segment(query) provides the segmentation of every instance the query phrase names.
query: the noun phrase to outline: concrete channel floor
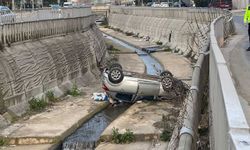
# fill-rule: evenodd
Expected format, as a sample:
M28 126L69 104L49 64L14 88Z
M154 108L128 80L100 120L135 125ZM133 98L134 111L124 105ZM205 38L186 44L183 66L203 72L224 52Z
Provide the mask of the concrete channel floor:
M34 144L44 144L46 145L35 145L27 146L27 149L44 149L44 147L50 147L47 144L53 144L61 141L79 127L84 122L88 119L94 114L106 107L109 104L106 102L96 102L91 99L91 94L94 92L101 91L100 84L95 83L88 87L84 88L85 95L80 96L76 97L69 97L68 99L58 102L46 109L46 111L30 116L26 120L18 121L5 129L0 131L0 135L3 137L8 137L9 141L9 144L13 145ZM11 146L7 148L15 149L19 149L23 146Z
M239 94L239 98L244 112L249 125L250 125L250 85L250 51L246 51L246 50L250 45L248 38L247 31L247 26L244 26L243 21L244 11L239 11L235 13L234 14L234 21L236 29L236 34L230 37L225 44L223 48L221 48L223 54L227 63L227 65L230 71L238 94Z
M63 137L57 136L55 140L61 140L68 134L72 133L72 124L75 124L74 129L78 127L82 124L76 120L80 120L88 115L90 110L94 110L99 107L103 108L105 104L93 102L90 98L90 94L95 91L96 93L98 86L93 87L88 87L86 93L90 93L82 97L80 97L66 101L63 101L53 106L53 109L36 115L31 117L20 125L17 123L18 129L14 128L9 135L22 137L26 134L31 137L35 135L39 136L39 140L27 139L14 142L20 142L20 144L31 141L39 145L29 145L2 147L2 149L16 150L23 149L36 149L41 150L50 148L52 144L38 144L41 143L49 143L54 140L50 138L52 128L55 130L53 135L64 135ZM176 107L177 101L173 101L167 102L156 102L138 103L134 105L118 118L108 127L104 133L107 133L114 126L118 125L118 128L122 131L130 127L137 130L132 130L138 138L143 140L145 142L139 142L123 145L108 143L101 143L96 149L120 149L118 148L127 149L165 149L167 146L167 142L159 142L159 136L160 130L154 127L156 124L161 121L163 114L168 114L173 115L173 113L181 107ZM185 78L191 78L191 67L189 62L183 57L177 56L181 65L178 68L183 71L178 73L174 71L175 65L168 61L175 55L177 55L166 52L159 54L154 54L157 59L166 67L172 65L173 70L168 68L171 71L178 77ZM119 61L127 71L134 71L137 67L136 72L141 73L145 72L145 67L139 57L135 54L121 54ZM136 41L137 46L150 46L151 43L139 40L131 37L128 41L134 44L133 41ZM45 135L50 139L42 139ZM36 134L31 132L33 127ZM69 133L62 132L63 129ZM6 129L3 133L7 135ZM123 40L127 40L125 35ZM127 60L131 57L131 61ZM45 126L46 123L50 125ZM51 121L54 124L50 124ZM12 132L13 130L17 133Z
M101 142L96 149L98 150L113 149L133 149L137 150L152 149L166 149L169 143L165 142L160 142L160 135L162 131L162 127L161 130L158 125L161 123L163 116L167 116L171 118L177 118L179 110L181 109L180 101L173 99L174 100L162 101L144 101L134 104L121 115L116 119L106 128L102 134L101 139L106 142ZM184 79L191 80L192 72L192 68L189 61L185 58L179 55L168 52L158 52L153 54L153 58L154 57L159 60L162 65L173 73L176 77ZM130 129L134 134L136 138L136 142L129 144L116 144L110 143L112 131L114 127L119 129L120 133L125 132L126 129ZM127 36L121 33L108 29L101 28L102 31L110 35L137 47L144 47L151 46L154 44L131 36ZM174 126L176 122L172 120L171 124ZM153 145L151 141L156 141Z

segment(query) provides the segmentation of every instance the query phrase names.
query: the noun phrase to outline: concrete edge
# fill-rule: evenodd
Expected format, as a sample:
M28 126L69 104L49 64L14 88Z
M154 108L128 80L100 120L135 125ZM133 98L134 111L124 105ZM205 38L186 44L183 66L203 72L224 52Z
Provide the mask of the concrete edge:
M162 134L158 133L154 133L156 134L134 134L135 138L135 141L133 142L142 141L149 141L156 140L160 140L160 135ZM105 142L112 142L112 134L108 135L101 135L100 140L99 138L98 143Z
M107 107L108 107L109 103L105 102L104 102L100 104L99 104L96 109L91 112L87 115L83 117L75 123L60 135L59 136L51 137L0 137L0 139L3 139L7 145L24 145L41 144L54 144L53 147L56 145L59 145L66 137L70 135L77 130L80 126L91 118L96 114L98 113ZM32 143L29 142L32 141Z

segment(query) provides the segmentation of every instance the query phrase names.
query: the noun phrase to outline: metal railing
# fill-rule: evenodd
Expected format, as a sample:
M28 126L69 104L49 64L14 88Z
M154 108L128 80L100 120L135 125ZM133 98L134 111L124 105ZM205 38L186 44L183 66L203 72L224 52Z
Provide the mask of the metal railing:
M17 17L16 20L17 22L24 21L28 21L43 20L54 19L65 18L69 18L80 17L87 16L91 15L91 9L90 7L87 7L83 8L63 8L59 10L52 10L54 9L48 10L39 10L31 12L22 12L17 13Z
M35 39L41 38L47 36L62 34L79 31L89 27L89 26L95 22L95 15L89 15L89 16L70 18L54 19L44 20L34 21L22 22L7 24L0 25L0 42L3 44L8 44L20 41Z
M45 20L54 19L71 18L87 16L91 15L91 8L89 7L82 7L80 8L71 8L49 9L30 10L21 10L23 11L18 10L13 13L2 15L0 15L0 23L2 24L20 22L34 21Z

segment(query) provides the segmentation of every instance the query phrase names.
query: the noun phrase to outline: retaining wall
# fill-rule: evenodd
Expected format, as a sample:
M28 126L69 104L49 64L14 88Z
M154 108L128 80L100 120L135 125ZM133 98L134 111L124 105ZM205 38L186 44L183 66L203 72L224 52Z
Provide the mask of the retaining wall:
M55 91L56 96L60 96L75 83L79 86L88 84L89 80L95 76L100 75L96 66L101 65L106 52L105 44L102 38L102 34L95 26L91 26L88 30L75 33L68 34L61 36L39 39L17 43L13 43L10 47L6 47L0 51L0 85L7 93L4 100L5 106L18 115L23 114L27 108L27 101L34 96L43 95L46 91L51 90Z
M211 134L210 141L211 149L220 150L224 150L228 149L233 150L246 150L250 149L250 129L242 109L238 95L225 60L219 46L223 45L225 35L227 28L224 17L219 17L211 24L210 43L210 48L209 83L210 90L209 95L210 98L209 101L211 112L210 123L211 121L210 134Z
M190 57L197 58L198 56L199 50L206 46L207 37L209 23L216 17L227 12L217 9L189 9L185 8L181 9L175 8L157 8L135 7L122 7L111 7L109 17L109 25L114 28L118 28L125 32L132 32L141 36L149 36L151 41L161 41L165 44L185 55Z

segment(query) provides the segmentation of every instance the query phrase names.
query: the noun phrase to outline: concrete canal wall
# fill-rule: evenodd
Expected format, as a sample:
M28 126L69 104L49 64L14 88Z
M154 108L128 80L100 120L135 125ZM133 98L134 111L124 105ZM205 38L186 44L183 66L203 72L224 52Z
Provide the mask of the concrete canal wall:
M14 114L19 115L24 114L28 107L27 102L34 96L41 96L49 90L53 90L57 96L60 96L75 83L79 86L86 85L88 84L88 78L91 76L98 76L99 74L97 66L101 64L106 52L105 44L102 38L101 32L97 29L95 25L90 25L89 27L76 33L72 33L50 37L14 43L9 47L2 48L0 52L0 86L7 94L4 99L5 109L1 108L1 114L8 110L14 112Z
M207 39L207 34L209 31L209 24L215 17L225 13L224 11L215 9L210 10L206 9L190 9L182 8L184 9L174 8L154 8L132 7L134 8L126 7L111 7L109 17L109 25L114 28L118 28L125 32L132 32L135 34L139 34L139 36L149 36L151 41L160 41L167 45L172 49L176 50L183 54L188 56L197 58L200 49L207 45L206 43Z

